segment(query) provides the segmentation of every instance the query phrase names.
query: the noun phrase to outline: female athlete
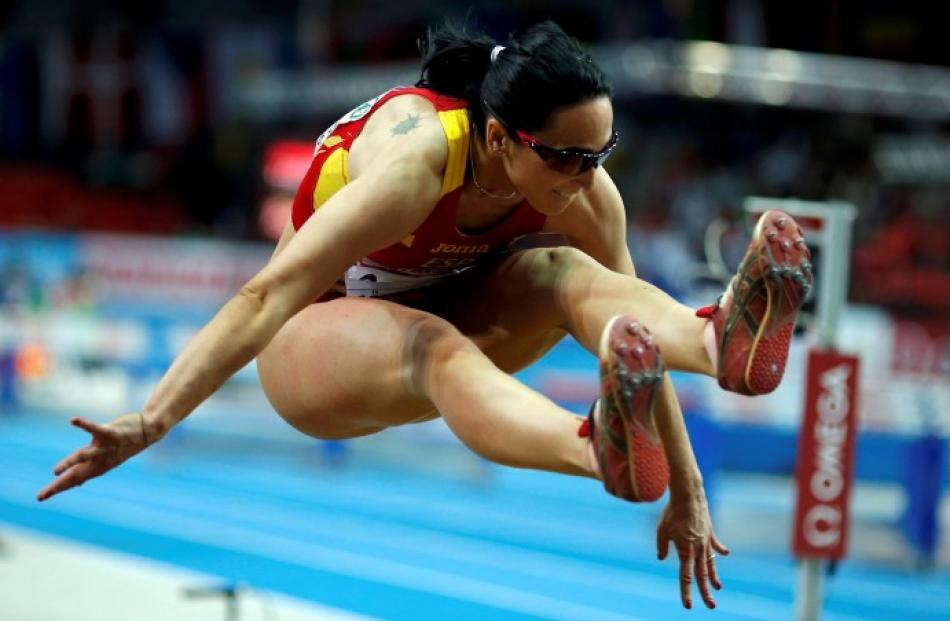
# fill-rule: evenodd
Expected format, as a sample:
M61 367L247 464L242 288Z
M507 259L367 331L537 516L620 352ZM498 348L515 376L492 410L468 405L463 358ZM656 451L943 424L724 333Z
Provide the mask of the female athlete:
M106 472L156 442L255 356L262 385L275 410L295 429L320 439L350 438L440 416L468 448L498 464L599 478L610 493L630 501L651 501L671 490L657 530L658 556L665 558L671 540L679 556L681 602L691 608L693 580L707 606L716 606L709 587L720 588L714 557L729 552L713 534L700 475L665 367L715 376L725 389L753 395L774 389L782 375L795 314L812 282L808 254L798 226L786 214L771 212L762 216L739 272L717 303L696 313L637 277L625 240L625 213L619 192L602 166L620 138L614 130L610 86L593 60L556 25L547 21L511 37L506 46L446 27L427 36L421 79L414 88L394 88L345 115L318 139L313 162L296 195L293 213L270 262L239 291L187 345L162 378L142 410L101 425L77 418L72 423L93 435L91 443L68 456L53 469L58 477L37 495L41 501ZM510 376L541 356L568 332L600 359L601 395L583 422Z

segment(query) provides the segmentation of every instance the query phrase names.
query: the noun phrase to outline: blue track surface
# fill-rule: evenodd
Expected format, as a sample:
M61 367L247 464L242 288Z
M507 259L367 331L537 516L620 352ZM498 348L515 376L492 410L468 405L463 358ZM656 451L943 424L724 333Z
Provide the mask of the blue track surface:
M299 454L253 455L158 447L107 476L42 505L32 500L56 462L84 438L62 422L36 417L0 418L0 521L168 562L356 612L392 620L467 619L558 619L581 620L714 618L719 620L790 619L796 568L788 557L738 549L720 564L725 590L717 594L720 609L684 611L679 605L675 563L655 561L654 530L658 506L636 507L607 497L594 482L549 474L498 469L488 484L360 466L326 470ZM950 619L950 576L868 568L848 561L829 584L824 619Z

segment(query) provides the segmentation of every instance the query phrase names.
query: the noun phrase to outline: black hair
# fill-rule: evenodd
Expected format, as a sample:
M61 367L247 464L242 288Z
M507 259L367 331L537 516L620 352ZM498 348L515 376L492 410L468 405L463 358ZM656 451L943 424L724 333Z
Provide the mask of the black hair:
M545 21L511 35L495 61L491 60L492 51L498 43L490 37L480 33L474 34L448 23L435 30L430 29L419 45L423 56L421 77L416 86L431 89L441 94L466 100L476 130L483 133L486 114L485 102L509 130L537 131L546 127L552 114L559 108L603 96L612 96L612 90L603 72L575 39L569 36L554 21Z

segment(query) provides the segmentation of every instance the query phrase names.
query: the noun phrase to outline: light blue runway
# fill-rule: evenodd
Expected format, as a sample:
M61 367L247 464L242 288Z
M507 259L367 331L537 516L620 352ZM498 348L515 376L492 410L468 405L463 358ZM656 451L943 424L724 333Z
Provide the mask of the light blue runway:
M340 468L323 468L301 451L252 455L184 447L157 447L104 477L42 505L34 501L35 492L48 481L52 466L83 437L61 421L38 416L0 418L0 521L148 557L379 618L396 620L461 619L529 619L590 620L715 618L719 620L790 619L796 568L788 556L737 549L719 564L725 590L717 594L719 608L713 613L702 608L697 596L693 612L679 607L675 563L655 560L654 527L660 506L633 506L610 498L591 480L497 468L485 483L356 464ZM846 562L830 584L824 619L950 619L950 576L870 568Z

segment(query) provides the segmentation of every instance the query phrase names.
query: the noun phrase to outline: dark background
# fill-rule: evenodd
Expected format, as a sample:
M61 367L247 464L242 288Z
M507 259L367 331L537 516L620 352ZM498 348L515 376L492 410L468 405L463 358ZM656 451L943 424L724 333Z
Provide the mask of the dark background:
M272 191L261 174L265 151L276 140L312 141L331 122L364 99L358 88L350 99L342 75L361 75L367 92L378 92L396 84L371 78L373 68L395 68L413 80L417 40L427 26L447 17L478 25L501 40L514 29L551 17L590 47L607 67L628 45L705 41L819 53L819 63L843 56L899 62L893 75L935 67L932 79L909 80L904 105L890 105L885 100L857 112L847 104L847 89L831 93L822 105L768 105L726 97L703 97L641 82L618 83L615 105L623 143L609 169L622 190L630 216L632 248L641 273L676 290L679 266L700 256L707 223L718 217L735 224L746 195L853 201L861 212L855 231L851 298L918 315L945 316L950 309L950 178L949 105L935 111L914 109L914 91L946 83L950 53L936 3L847 1L777 3L758 0L605 2L537 1L454 3L305 0L249 1L170 0L141 3L34 0L0 3L0 227L97 230L256 239L264 237L257 211ZM303 84L318 81L310 94L336 94L332 102L303 93L294 104L247 104L247 88L260 96L281 91L266 84ZM881 74L861 65L845 76L856 85L882 86ZM735 263L745 244L738 232L724 241L726 259Z

